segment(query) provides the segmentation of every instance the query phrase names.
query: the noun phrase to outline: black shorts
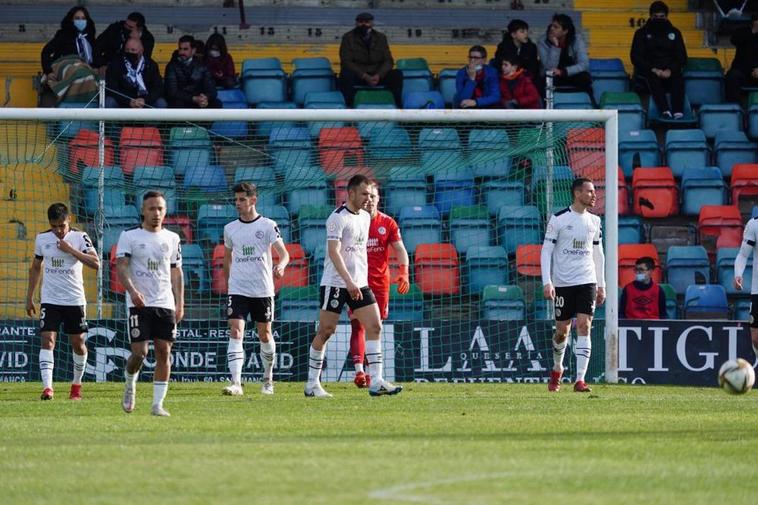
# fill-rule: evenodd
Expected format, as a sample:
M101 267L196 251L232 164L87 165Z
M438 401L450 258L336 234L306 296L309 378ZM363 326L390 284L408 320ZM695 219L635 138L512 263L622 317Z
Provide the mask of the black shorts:
M86 318L85 306L69 306L50 304L42 304L40 310L40 331L45 332L49 331L54 332L59 332L62 323L63 326L63 332L68 335L85 333L88 329Z
M750 323L750 328L758 329L758 294L752 294L751 297Z
M159 339L174 342L176 339L176 318L175 311L170 309L155 307L145 307L139 308L133 307L129 309L129 316L127 322L127 333L131 343L143 342L143 341Z
M353 300L346 288L342 288L330 286L320 286L320 305L322 310L340 314L345 304L353 311L377 303L372 290L367 286L361 288L362 300Z
M572 319L578 314L594 315L596 296L596 284L586 284L582 285L555 288L556 295L554 302L555 317L556 321L564 321Z
M229 295L227 307L227 319L239 319L246 321L250 315L251 320L260 323L268 323L273 321L274 317L274 297L268 297L254 298L241 295Z

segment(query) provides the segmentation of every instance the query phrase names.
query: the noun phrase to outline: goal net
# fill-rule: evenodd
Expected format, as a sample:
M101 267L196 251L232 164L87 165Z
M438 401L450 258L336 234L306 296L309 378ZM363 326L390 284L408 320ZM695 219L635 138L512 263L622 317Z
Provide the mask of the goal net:
M175 381L226 381L227 300L223 269L223 226L237 218L231 188L238 181L252 181L258 188L257 211L277 222L291 259L283 279L277 281L274 334L279 346L274 380L306 380L309 344L316 330L319 307L318 290L325 260L325 219L346 197L346 180L356 173L368 174L380 187L379 210L396 219L410 258L411 292L401 296L393 284L383 333L386 376L391 380L453 382L546 382L552 363L551 338L554 328L550 304L542 296L539 255L549 214L571 204L570 184L577 175L591 177L600 191L596 211L604 220L609 302L597 311L592 332L593 352L587 381L615 381L617 177L614 111L480 111L361 109L154 111L61 108L57 109L0 109L0 372L4 381L38 380L39 319L26 316L27 279L37 234L48 229L47 208L52 202L65 202L72 211L72 225L89 233L102 257L99 273L85 267L89 357L86 378L99 381L121 380L128 351L124 293L115 271L115 248L120 232L139 224L142 194L155 188L166 194L168 215L165 226L181 235L187 311L172 355ZM337 332L329 343L323 381L353 380L353 365L349 356L350 324L344 313ZM248 324L244 380L259 380L263 371L253 324ZM72 359L67 339L60 335L56 349L55 381L70 380ZM567 380L574 372L574 354L567 352ZM398 259L391 253L392 280L396 278ZM151 378L152 362L148 359L142 378ZM32 296L39 316L39 287Z

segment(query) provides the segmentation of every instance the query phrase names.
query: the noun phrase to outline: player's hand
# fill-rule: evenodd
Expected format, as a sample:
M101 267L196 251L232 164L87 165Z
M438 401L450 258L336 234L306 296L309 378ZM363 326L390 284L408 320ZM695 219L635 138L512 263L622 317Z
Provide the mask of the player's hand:
M550 284L545 285L543 289L543 295L545 299L547 299L551 300L555 298L555 289L552 284L548 283Z
M74 248L69 243L64 240L58 240L57 245L58 249L65 253L69 254L73 254Z
M145 299L143 295L143 294L136 290L133 290L130 294L131 299L134 306L138 308L142 308L145 307Z
M606 294L605 289L604 287L598 287L596 293L596 305L598 306L603 304L606 298Z
M410 287L409 280L408 265L399 265L399 273L396 279L397 289L398 293L403 295L408 293Z
M29 317L33 317L36 313L36 309L32 300L27 300L26 303L26 312Z
M741 291L743 288L743 277L741 276L735 276L733 282L734 286L736 290Z
M175 311L175 318L176 324L180 323L183 319L184 315L184 306L182 305L177 305Z
M280 279L283 277L285 268L284 266L276 265L273 268L273 275L275 279Z
M356 284L351 281L347 283L347 287L346 288L352 299L356 301L360 301L364 298L360 289Z

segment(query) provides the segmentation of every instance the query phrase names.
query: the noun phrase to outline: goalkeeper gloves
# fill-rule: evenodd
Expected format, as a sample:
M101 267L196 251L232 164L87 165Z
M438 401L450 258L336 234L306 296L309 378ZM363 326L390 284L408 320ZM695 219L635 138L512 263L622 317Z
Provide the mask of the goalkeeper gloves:
M398 293L403 295L408 293L410 287L409 280L408 265L399 265L399 273L395 281L398 287L397 288Z

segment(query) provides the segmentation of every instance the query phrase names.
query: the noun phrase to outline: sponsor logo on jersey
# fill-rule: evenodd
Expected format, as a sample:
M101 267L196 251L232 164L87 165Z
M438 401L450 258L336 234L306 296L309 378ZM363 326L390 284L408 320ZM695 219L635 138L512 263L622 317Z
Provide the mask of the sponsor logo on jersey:
M165 253L169 251L169 246L167 243L163 242L160 246L161 251Z
M566 255L581 256L588 256L592 253L586 249L586 242L581 240L573 239L572 242L572 249L564 248L561 252Z
M54 268L62 268L65 264L65 260L62 258L52 258L51 261L51 266Z
M243 245L241 249L242 249L242 257L235 257L235 263L260 262L266 261L264 257L256 254L256 250L255 246L249 245Z
M157 272L160 268L160 263L162 262L155 260L147 259L147 270L151 272Z

